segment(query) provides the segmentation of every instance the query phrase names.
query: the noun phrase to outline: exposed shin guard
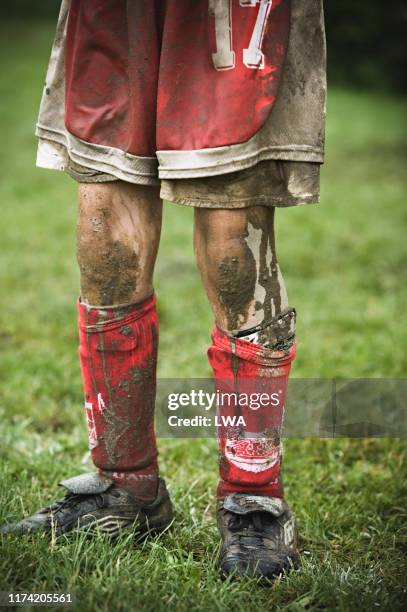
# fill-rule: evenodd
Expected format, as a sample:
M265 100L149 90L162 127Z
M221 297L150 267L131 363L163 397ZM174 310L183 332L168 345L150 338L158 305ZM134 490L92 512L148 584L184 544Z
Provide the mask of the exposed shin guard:
M229 334L215 326L212 335L212 344L207 353L213 370L218 401L218 441L220 457L220 480L217 493L219 499L236 492L245 492L277 497L283 497L281 470L282 449L280 439L287 385L291 365L296 353L296 344L294 340L295 310L289 309L268 323L269 348Z
M85 397L85 404L89 434L89 444L93 461L101 473L107 475L120 486L144 500L155 499L158 481L157 452L154 429L154 406L156 386L156 364L158 340L158 323L155 294L141 303L122 307L101 308L88 306L79 301L79 349Z

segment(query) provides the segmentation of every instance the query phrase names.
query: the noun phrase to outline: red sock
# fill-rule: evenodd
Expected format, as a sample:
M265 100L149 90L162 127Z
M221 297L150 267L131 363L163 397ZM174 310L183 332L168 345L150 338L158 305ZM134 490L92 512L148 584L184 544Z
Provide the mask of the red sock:
M102 473L108 476L119 485L145 500L155 499L158 480L157 452L154 428L154 407L156 384L156 364L158 340L158 323L155 294L141 303L122 307L103 308L91 307L79 301L78 306L79 321L80 357L89 435L89 444L93 461Z
M218 429L218 442L220 457L220 479L217 492L218 499L222 499L228 494L240 492L255 493L268 496L283 497L283 489L281 475L281 447L280 438L287 384L292 361L296 353L296 342L283 349L271 349L234 337L215 327L212 334L212 345L207 352L214 374L216 390L219 393L229 393L218 404L218 418L223 424Z

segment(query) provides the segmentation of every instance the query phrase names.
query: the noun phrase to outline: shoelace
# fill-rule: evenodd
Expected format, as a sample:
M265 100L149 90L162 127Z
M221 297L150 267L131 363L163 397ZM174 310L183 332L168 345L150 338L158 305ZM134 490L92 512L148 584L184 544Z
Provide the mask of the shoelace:
M68 493L64 498L56 502L48 507L47 510L57 512L65 508L72 508L84 501L94 500L98 508L101 508L105 506L107 501L107 496L105 493L83 494ZM115 497L119 497L120 493L114 490L109 492L109 494Z

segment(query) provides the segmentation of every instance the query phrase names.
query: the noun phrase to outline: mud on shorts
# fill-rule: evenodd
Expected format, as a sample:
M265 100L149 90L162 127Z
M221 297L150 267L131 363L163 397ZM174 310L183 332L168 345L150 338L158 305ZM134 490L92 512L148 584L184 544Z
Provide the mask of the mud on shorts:
M199 207L236 208L254 205L287 206L319 201L319 171L324 155L325 98L325 43L322 0L146 0L63 0L44 89L36 132L39 139L37 166L64 170L80 182L97 182L121 180L144 185L161 185L161 196L170 201Z

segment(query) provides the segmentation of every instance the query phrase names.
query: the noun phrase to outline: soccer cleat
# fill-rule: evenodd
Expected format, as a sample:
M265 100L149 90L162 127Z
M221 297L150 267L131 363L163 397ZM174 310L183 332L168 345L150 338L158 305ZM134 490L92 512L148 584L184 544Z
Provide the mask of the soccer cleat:
M227 496L224 500L219 502L218 513L218 525L222 539L220 570L223 577L233 574L237 577L247 576L264 579L272 579L283 573L291 567L297 567L299 563L299 557L296 545L297 537L295 519L286 502L280 498L260 496L254 494L238 493Z
M138 537L151 532L162 532L172 521L172 507L164 479L159 479L157 495L154 501L147 503L140 500L115 484L108 478L98 473L90 473L75 477L59 482L68 492L64 498L40 510L17 523L3 527L1 533L5 534L9 533L20 534L37 532L54 533L58 536L76 529L95 528L113 537L117 536L121 531L134 529Z

